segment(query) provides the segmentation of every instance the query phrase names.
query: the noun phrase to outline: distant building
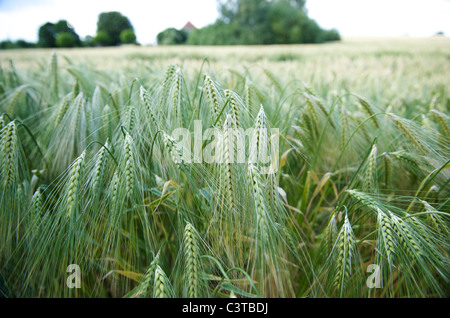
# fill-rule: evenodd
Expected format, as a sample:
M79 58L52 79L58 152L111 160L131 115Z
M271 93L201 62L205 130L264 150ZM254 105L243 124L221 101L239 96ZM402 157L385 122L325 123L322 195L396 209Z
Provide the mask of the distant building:
M186 33L190 33L193 30L197 29L189 20L184 27L183 26L182 30L188 32Z

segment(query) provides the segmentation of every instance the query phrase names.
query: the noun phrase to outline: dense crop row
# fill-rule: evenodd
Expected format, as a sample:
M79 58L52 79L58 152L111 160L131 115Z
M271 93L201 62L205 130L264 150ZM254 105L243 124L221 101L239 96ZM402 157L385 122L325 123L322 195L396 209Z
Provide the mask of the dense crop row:
M381 51L331 54L325 51L323 60L307 51L298 53L280 48L266 60L253 60L254 49L241 56L246 63L226 70L220 62L198 60L188 52L186 65L158 62L142 52L122 57L109 57L109 62L98 66L61 53L45 52L46 59L25 63L18 58L2 62L0 74L0 289L11 296L54 297L72 296L85 297L359 297L446 296L449 277L449 224L450 136L448 111L449 99L445 81L449 73L448 59L438 51L409 57L405 50L397 50L398 56ZM253 130L240 162L235 155L240 146L231 133L233 129ZM66 284L68 265L77 264L82 272L81 289L70 289ZM190 145L182 144L174 134L181 127L189 132ZM211 145L216 145L213 163L198 159ZM270 163L250 160L253 154L272 153ZM197 128L204 132L215 127L216 137L201 134L202 140L196 140ZM444 74L429 72L438 66L435 58L444 63L441 67ZM371 285L373 267L379 275L379 284Z

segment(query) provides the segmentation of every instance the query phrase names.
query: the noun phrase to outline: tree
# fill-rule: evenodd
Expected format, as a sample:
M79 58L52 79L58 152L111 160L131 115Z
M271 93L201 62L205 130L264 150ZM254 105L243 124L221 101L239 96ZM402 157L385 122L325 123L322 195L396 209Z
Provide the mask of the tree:
M79 46L81 45L81 41L79 36L78 35L75 31L72 25L70 24L65 20L59 20L54 26L54 31L56 35L55 39L56 39L59 33L66 33L71 35L73 39L74 43L73 46ZM67 38L67 34L65 37Z
M20 39L16 41L15 46L15 47L20 48L32 48L36 47L36 44L34 43L25 41L25 40Z
M221 16L219 19L225 23L225 27L234 31L229 33L234 35L235 39L230 39L230 42L235 42L235 44L266 44L271 43L271 35L269 31L269 25L267 21L270 6L270 2L266 0L218 0ZM237 28L241 30L238 32L234 32Z
M38 35L38 43L40 47L49 48L55 47L56 45L55 41L56 41L55 37L54 24L49 22L47 22L39 28Z
M74 47L76 41L72 34L68 32L60 32L57 34L56 41L56 46L59 47Z
M32 48L36 47L36 44L29 42L26 41L22 39L20 39L15 42L9 41L11 40L7 40L0 42L0 49L12 49L19 48L17 49L28 48Z
M192 31L188 38L187 43L190 45L234 45L241 44L239 41L242 30L235 24L228 24L222 20L218 20L213 24L209 25L201 29L197 29Z
M304 43L320 43L326 41L339 39L339 33L335 30L324 30L312 19L308 17L305 7L306 0L218 0L218 6L220 14L219 18L215 23L204 28L197 30L190 35L188 41L189 44L215 45L252 44L281 44Z
M79 37L72 26L65 20L60 20L55 24L48 22L46 23L39 28L38 35L38 44L40 47L49 48L56 47L57 45L56 41L59 33L67 33L64 37L67 39L69 34L73 39L73 46L80 46L81 42ZM69 39L65 41L68 43Z
M134 29L125 29L120 33L120 37L121 43L126 44L132 44L136 43L136 36L133 30Z
M113 42L112 41L109 35L106 31L98 31L93 41L96 45L107 46L112 45Z
M83 43L82 41L82 46L87 47L93 47L95 45L95 41L94 37L93 37L89 35L85 37Z
M335 29L333 29L325 31L325 36L324 40L327 41L340 41L341 39L339 32Z
M268 20L273 37L273 43L278 44L285 44L298 43L301 37L301 27L300 29L299 24L301 17L301 10L293 10L291 6L288 5L284 2L279 1L274 4L269 12Z
M168 28L161 32L157 35L157 43L160 45L176 45L185 43L187 39L187 34L186 32L182 30L178 30L174 28Z
M5 41L0 42L0 49L11 49L15 47L14 43L13 42L9 40L5 40Z
M111 12L105 12L100 14L98 18L97 27L97 37L99 34L99 32L105 32L108 36L110 40L110 43L104 45L117 45L121 43L120 35L122 31L129 29L134 30L128 18L124 16L118 12L115 11ZM100 36L104 39L104 34Z

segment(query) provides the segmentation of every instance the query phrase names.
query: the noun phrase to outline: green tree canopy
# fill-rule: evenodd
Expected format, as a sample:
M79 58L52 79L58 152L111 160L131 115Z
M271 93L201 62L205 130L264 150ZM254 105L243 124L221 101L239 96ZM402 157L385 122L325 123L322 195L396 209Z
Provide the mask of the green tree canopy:
M56 37L54 29L54 24L49 22L47 22L39 28L38 35L38 43L40 47L48 48L55 47L56 45L55 40L56 42Z
M185 43L187 39L187 34L186 32L182 30L178 30L174 28L168 28L161 32L157 35L157 43L160 45L176 45Z
M61 20L54 24L49 22L48 22L43 25L39 28L38 35L38 45L41 47L46 47L48 48L57 46L57 42L58 34L64 33L66 34L62 37L66 39L65 42L71 41L73 44L70 46L79 46L81 43L80 39L78 35L75 31L73 27L65 20ZM72 37L72 40L68 40L69 36Z
M100 31L102 30L98 31L93 41L96 45L107 46L112 45L113 43L111 38L107 32L105 31Z
M125 29L120 33L120 37L121 43L126 44L132 44L136 43L136 36L133 30L134 29Z
M339 40L339 33L335 30L324 30L313 20L308 17L305 7L305 0L218 0L220 15L219 19L213 24L202 29L193 31L188 40L188 44L213 45L256 44L281 44L304 43L320 43L326 41Z
M59 47L73 47L75 44L75 40L71 33L65 32L60 32L57 34L56 41L56 46Z
M36 47L36 44L34 43L28 42L22 39L20 39L14 42L10 40L7 40L0 42L0 49L5 49L28 48L32 48Z
M119 12L114 11L112 12L105 12L100 14L98 18L97 27L97 36L98 38L99 32L103 32L107 34L111 42L103 45L117 45L121 43L120 35L122 31L129 29L134 30L128 18L124 16ZM103 35L100 37L104 37Z
M60 33L64 33L62 32L69 34L73 37L74 43L75 46L79 46L81 41L79 36L75 31L72 25L71 25L65 20L59 20L54 26L54 30L56 34L56 36Z

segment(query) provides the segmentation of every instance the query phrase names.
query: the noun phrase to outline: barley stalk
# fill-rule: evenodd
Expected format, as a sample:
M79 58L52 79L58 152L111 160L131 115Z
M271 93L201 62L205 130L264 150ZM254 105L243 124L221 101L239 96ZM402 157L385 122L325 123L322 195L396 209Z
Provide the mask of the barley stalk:
M78 94L74 101L74 108L76 112L76 116L74 116L73 120L72 127L74 127L73 131L76 132L78 132L78 128L80 124L82 109L84 109L86 102L83 94L82 92Z
M226 98L230 100L230 104L231 114L233 118L234 124L238 130L240 127L240 122L239 111L235 94L230 90L225 90L225 94Z
M73 86L72 89L72 96L78 96L78 95L80 92L80 85L78 81L76 81Z
M364 183L363 188L368 191L373 191L374 189L374 182L376 170L376 164L377 148L374 144L368 158L368 164L365 175L364 176Z
M347 137L348 123L347 112L344 105L342 105L341 108L341 112L340 116L341 122L341 150L345 149L345 146Z
M166 275L162 269L159 265L156 265L155 274L154 273L155 278L153 294L154 299L155 298L169 298L170 296L170 290L169 281Z
M58 83L58 63L56 51L53 51L51 62L51 71L53 82L53 92L56 98L57 97L58 97L59 90Z
M311 113L306 111L302 113L302 120L304 124L305 128L303 130L307 136L308 136L306 140L314 140L316 129L317 126L315 125L314 124L310 114Z
M165 132L162 133L163 137L163 140L166 148L169 152L170 155L172 159L179 169L181 169L184 165L183 156L183 152L180 146L176 140Z
M391 183L392 167L392 162L391 158L388 153L384 153L383 156L384 160L385 178L385 185L388 189Z
M140 97L141 101L146 107L147 114L155 127L159 127L160 125L155 114L151 105L150 96L149 98L148 92L143 88L145 87L140 86Z
M128 131L132 131L134 129L136 118L136 111L135 107L131 106L129 106L126 118L126 122Z
M450 233L448 226L446 224L445 220L437 213L438 211L426 201L422 200L419 200L424 206L427 213L428 211L427 218L433 226L438 232L441 236L447 237Z
M386 252L387 257L389 264L392 264L393 262L395 251L394 247L393 230L389 217L379 208L377 208L378 216L378 229L380 241L380 245L382 245L377 248Z
M31 199L29 211L30 211L31 217L30 215L31 220L32 236L34 236L39 230L39 224L40 218L43 213L44 201L43 195L40 188L38 188L33 195Z
M410 141L420 152L424 153L426 152L426 148L425 146L414 132L408 128L408 126L407 121L392 113L388 113L387 115L393 120L398 129L400 129Z
M422 127L428 132L432 132L434 129L432 123L432 122L426 115L422 114L421 116L422 120Z
M316 96L307 94L305 92L305 94L309 100L310 100L313 105L317 105L326 118L330 117L329 116L329 113L325 107L322 103ZM329 118L329 122L332 128L335 129L337 128L331 118Z
M162 93L161 95L160 104L162 104L165 97L164 94L167 90L170 84L177 69L177 67L175 64L171 64L167 69L164 78L163 83L161 89Z
M246 79L245 84L244 90L245 92L245 104L248 110L250 110L251 113L252 111L253 106L252 108L253 103L251 86L248 79Z
M252 140L252 144L250 147L250 151L249 162L254 163L261 162L264 155L266 155L269 150L269 142L267 132L267 119L264 110L262 104L255 121L255 135Z
M265 242L268 238L267 234L268 232L268 228L267 209L264 198L263 190L263 186L262 182L261 177L255 165L249 163L248 170L248 174L252 184L255 210L256 210L256 216L257 224L261 239Z
M107 140L105 144L98 152L97 157L97 158L94 169L93 186L94 193L98 193L99 189L101 185L101 181L104 169L106 165L107 160L106 149L109 145Z
M55 122L55 124L57 127L66 113L70 105L72 99L72 95L70 94L65 96L64 96Z
M397 151L399 152L393 152L389 154L393 156L393 157L404 162L405 162L410 165L418 168L420 166L418 160L415 156L410 153L402 151Z
M368 131L365 122L363 125L363 120L358 115L362 113L358 113L357 115L348 115L352 117L350 118L361 128L359 128L363 136L367 143L371 143L372 141L370 135Z
M337 226L336 215L334 211L333 214L325 230L325 239L328 252L329 253L331 253L333 249L337 239L338 235L338 230Z
M112 132L113 130L111 120L112 120L110 115L111 111L109 106L107 105L106 104L102 111L102 121L103 133L105 137L106 138L110 138L108 137L112 136Z
M23 92L29 85L22 85L16 88L15 87L14 93L10 99L10 101L6 107L6 109L8 112L8 113L12 114L14 113L14 109L20 97L22 96Z
M43 196L40 188L38 188L33 195L31 201L30 205L31 207L32 213L34 216L38 216L41 214L44 202L43 200Z
M364 193L356 190L349 190L351 189L344 191L354 198L360 201L364 204L370 209L374 212L378 213L378 209L377 205L371 197Z
M306 111L310 114L313 119L315 125L317 126L319 123L318 115L317 114L314 108L314 106L310 99L307 99L306 102L307 106L306 107Z
M172 84L172 103L175 117L180 116L181 114L180 104L181 92L181 71L178 67L174 75L174 80Z
M352 228L347 215L346 214L345 220L338 237L337 247L338 249L338 256L336 262L336 273L334 279L334 286L339 290L341 295L343 294L343 290L347 285L350 279L353 272L352 268L353 258L355 246L355 240Z
M78 201L81 182L82 172L83 172L85 155L85 151L74 161L70 174L70 178L68 183L66 200L67 204L67 218L69 218L74 212L77 206L77 201Z
M12 121L2 129L2 131L0 143L1 173L3 177L3 187L8 188L12 187L15 183L17 176L18 159L17 155L18 149L17 127L15 121Z
M235 212L234 191L234 177L233 166L235 153L236 151L235 138L233 137L234 121L231 115L227 115L224 125L224 156L225 162L224 166L226 179L225 184L226 189L225 189L228 206L228 208L232 213Z
M209 76L206 76L204 81L206 93L212 107L213 113L212 111L213 117L212 119L214 123L219 116L220 112L220 107L216 88L212 80Z
M125 177L126 183L125 190L127 198L131 198L133 189L134 187L134 161L132 145L133 145L133 140L129 133L126 133L124 145L124 151L125 173Z
M125 297L138 298L144 298L149 297L149 292L153 290L152 289L154 282L155 274L157 267L159 263L160 252L159 251L153 260L148 267L144 275L144 277L141 281L139 285L129 294Z
M376 128L379 128L379 124L375 116L374 116L375 114L370 104L364 99L360 97L357 97L360 104L365 112L366 112L368 116L371 116L371 120L374 124Z
M5 125L5 120L3 115L1 115L0 118L0 139L1 137L1 131Z
M187 297L192 298L199 298L199 282L200 268L199 249L196 231L191 223L187 223L185 227L184 236L184 243L186 262L185 272L187 285Z
M269 79L275 87L278 92L281 93L283 90L280 83L277 79L268 69L264 68L263 70L265 74Z
M94 110L98 110L102 108L101 101L101 91L99 86L96 86L94 90L94 92L92 98L92 106Z
M279 197L278 190L277 178L275 173L269 173L267 176L267 186L268 198L268 202L272 209L272 210L276 211L278 207L278 206L277 202Z
M435 109L433 109L430 111L436 115L444 133L447 138L450 138L450 129L446 122L448 120L448 116L442 113Z
M409 226L406 222L393 214L389 212L393 230L394 230L399 238L402 245L407 254L412 257L415 258L422 255L422 252L416 240L413 236Z
M111 199L112 204L116 204L117 200L118 200L119 196L118 197L119 191L120 179L117 171L116 171L113 176L110 187Z

